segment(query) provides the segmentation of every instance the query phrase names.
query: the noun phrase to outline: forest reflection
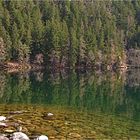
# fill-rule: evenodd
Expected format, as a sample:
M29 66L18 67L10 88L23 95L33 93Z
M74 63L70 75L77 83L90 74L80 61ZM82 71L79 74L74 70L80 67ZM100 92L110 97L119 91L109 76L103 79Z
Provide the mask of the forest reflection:
M91 112L98 111L104 113L124 116L136 120L140 120L140 101L139 103L140 97L140 78L137 76L140 75L140 70L131 70L125 73L116 72L107 72L105 73L97 71L98 72L85 72L65 71L57 72L39 71L9 74L4 72L0 72L0 104L13 104L18 103L27 104L50 105L55 105L64 106Z

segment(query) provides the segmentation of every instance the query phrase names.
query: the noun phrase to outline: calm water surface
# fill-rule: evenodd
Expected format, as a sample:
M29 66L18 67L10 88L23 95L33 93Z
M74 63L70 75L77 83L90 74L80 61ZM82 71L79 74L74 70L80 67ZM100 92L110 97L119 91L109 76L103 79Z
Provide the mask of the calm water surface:
M9 74L5 72L0 72L0 115L4 115L10 118L8 123L10 124L17 123L22 126L23 130L22 131L29 135L31 139L36 136L43 134L47 135L51 139L73 139L77 140L92 139L103 139L107 138L124 139L140 139L140 74L140 70L136 69L137 70L130 70L129 72L113 73L109 72L105 73L97 72L89 72L83 73L69 72L63 71L58 73L52 72L43 72L39 71L35 72L31 72L15 73ZM16 131L12 124L9 128L0 128L0 133L8 133L6 129ZM48 111L54 114L52 118L47 117ZM22 111L22 113L12 113L15 111Z

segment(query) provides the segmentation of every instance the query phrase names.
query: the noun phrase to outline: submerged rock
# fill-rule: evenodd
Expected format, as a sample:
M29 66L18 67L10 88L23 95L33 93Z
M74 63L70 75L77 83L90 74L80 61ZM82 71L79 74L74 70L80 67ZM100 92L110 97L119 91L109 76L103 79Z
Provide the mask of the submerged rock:
M76 133L72 132L74 133L69 133L69 136L71 136L75 138L80 138L82 136L80 134Z
M52 113L44 113L42 117L44 119L49 120L53 120L54 118L54 114Z
M10 140L8 138L4 136L0 136L0 140Z
M17 132L13 133L10 139L11 140L29 140L29 137L25 134L21 132Z
M55 114L51 113L48 113L47 116L53 116Z
M11 114L20 114L27 113L29 111L22 110L20 111L14 111L8 112Z
M7 129L3 131L7 133L12 133L16 131L11 129Z
M6 127L9 126L5 123L0 122L0 127Z
M48 137L44 135L42 135L36 138L38 139L35 140L48 140Z
M5 121L6 119L6 117L4 116L0 116L0 121Z

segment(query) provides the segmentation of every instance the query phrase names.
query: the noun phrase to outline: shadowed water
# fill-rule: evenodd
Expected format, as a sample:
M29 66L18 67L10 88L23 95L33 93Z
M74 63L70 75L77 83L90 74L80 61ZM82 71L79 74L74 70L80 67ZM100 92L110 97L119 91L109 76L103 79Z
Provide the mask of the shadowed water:
M0 111L1 115L11 116L11 111L18 111L24 110L25 112L18 114L14 114L9 121L9 123L19 123L23 128L23 132L27 133L31 138L37 135L43 134L47 135L51 139L85 139L92 138L90 139L111 138L122 138L126 139L131 138L137 139L140 138L140 70L136 69L126 72L120 72L116 73L110 72L83 72L85 73L70 71L62 71L58 73L44 72L40 71L34 72L29 72L10 74L2 72L0 74ZM14 130L16 128L11 127L7 128L0 128L1 133L6 133L5 129L10 129ZM53 118L48 118L47 115L48 111L54 114Z

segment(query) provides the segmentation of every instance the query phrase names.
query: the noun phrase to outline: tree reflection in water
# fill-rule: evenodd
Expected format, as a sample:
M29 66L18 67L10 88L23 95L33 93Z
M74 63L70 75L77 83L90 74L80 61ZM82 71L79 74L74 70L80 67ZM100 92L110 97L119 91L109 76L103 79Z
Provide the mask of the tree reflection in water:
M97 72L87 72L83 73L71 71L64 71L59 72L54 72L40 71L23 73L9 74L0 72L0 103L5 103L9 104L13 103L34 104L58 105L61 106L68 106L83 110L87 110L91 112L94 111L100 111L106 113L118 115L125 116L130 118L140 120L140 93L139 95L140 90L140 86L135 82L139 82L137 77L134 84L130 82L133 76L133 71L128 73L124 74L109 72L105 73ZM135 72L134 73L134 77L136 77Z

